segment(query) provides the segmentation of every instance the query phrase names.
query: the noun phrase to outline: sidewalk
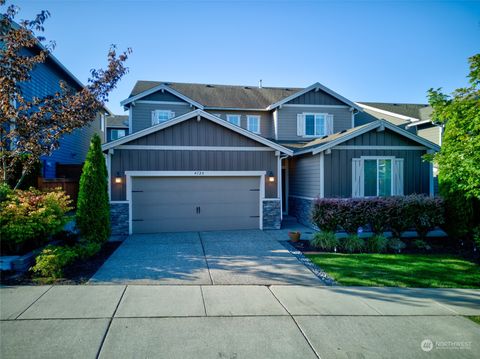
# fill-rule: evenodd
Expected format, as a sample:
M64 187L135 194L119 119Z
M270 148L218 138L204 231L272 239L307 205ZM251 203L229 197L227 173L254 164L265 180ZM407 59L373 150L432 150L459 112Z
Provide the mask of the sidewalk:
M87 285L79 286L0 287L1 337L1 358L96 358L130 358L134 357L165 358L319 358L352 357L356 356L410 358L433 354L422 350L420 344L425 340L432 341L434 356L442 358L476 358L480 356L480 326L461 316L480 315L480 291L463 289L428 289L274 286L206 286L188 285L179 286L133 285Z

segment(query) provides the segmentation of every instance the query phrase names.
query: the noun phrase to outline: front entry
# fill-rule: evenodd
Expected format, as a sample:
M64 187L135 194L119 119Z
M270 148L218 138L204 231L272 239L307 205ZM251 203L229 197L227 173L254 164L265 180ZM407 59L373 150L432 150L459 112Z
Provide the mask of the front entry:
M249 229L258 229L260 220L260 177L132 177L132 233L145 233L222 230Z

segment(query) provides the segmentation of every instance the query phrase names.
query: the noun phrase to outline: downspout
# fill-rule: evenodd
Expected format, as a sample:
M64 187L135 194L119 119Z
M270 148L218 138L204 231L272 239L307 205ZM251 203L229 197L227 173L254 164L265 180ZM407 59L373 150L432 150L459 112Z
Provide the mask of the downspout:
M282 167L282 160L286 159L291 156L287 155L281 156L280 154L278 163L279 163L277 171L278 171L278 180L277 191L279 195L280 203L280 210L281 220L283 220L283 200L282 183L283 179L282 172L283 165ZM286 185L285 188L286 190ZM286 194L285 197L286 199Z

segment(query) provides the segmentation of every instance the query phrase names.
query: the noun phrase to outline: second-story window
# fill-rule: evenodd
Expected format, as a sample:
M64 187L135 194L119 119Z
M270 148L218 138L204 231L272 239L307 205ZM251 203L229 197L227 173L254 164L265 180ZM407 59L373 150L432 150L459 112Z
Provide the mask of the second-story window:
M240 126L240 115L227 115L227 121L237 126Z
M260 132L260 116L256 116L250 115L248 116L247 117L247 129L252 132L255 133L259 134Z
M156 111L152 111L152 125L156 125L164 122L169 120L174 117L175 117L175 113L169 110L154 110Z
M111 140L115 140L120 138L126 136L126 131L123 129L112 129L111 132Z
M305 134L308 136L324 136L326 133L326 115L324 114L305 114Z

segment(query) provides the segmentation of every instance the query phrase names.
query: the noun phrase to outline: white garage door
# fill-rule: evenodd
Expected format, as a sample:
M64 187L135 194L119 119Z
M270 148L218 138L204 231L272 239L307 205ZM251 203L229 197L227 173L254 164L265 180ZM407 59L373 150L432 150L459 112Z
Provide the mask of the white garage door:
M256 177L132 177L132 233L148 233L186 231L198 231L244 229L252 229L259 228L259 212L260 178Z

